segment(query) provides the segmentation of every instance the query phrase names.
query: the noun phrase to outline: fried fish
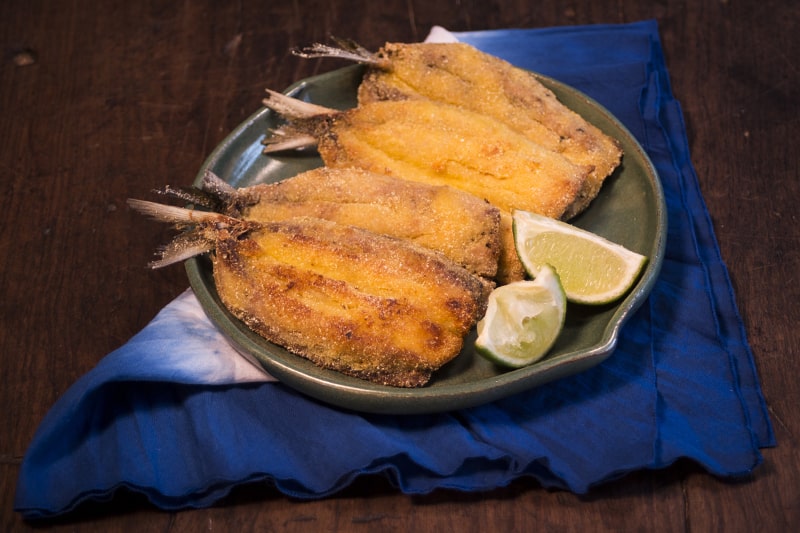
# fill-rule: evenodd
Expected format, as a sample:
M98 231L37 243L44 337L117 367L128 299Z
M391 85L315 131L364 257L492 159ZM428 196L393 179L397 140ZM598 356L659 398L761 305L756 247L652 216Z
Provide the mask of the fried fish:
M451 186L485 199L502 210L524 209L554 218L560 218L579 192L590 169L571 163L561 154L548 150L486 116L430 100L379 101L339 112L314 106L325 111L306 116L294 112L304 113L309 104L270 90L264 104L290 120L290 126L282 132L290 132L289 139L297 139L297 134L304 135L315 144L326 166L333 168L358 168L430 184ZM286 135L266 140L265 152L284 150Z
M425 98L461 107L488 116L525 135L532 141L546 148L560 153L575 164L592 167L580 192L561 218L569 219L583 211L597 195L604 181L620 163L622 153L619 143L564 105L531 73L464 43L387 43L375 54L351 42L339 41L339 48L318 44L294 53L306 57L336 56L366 63L369 67L358 89L359 105L377 101Z
M218 192L225 187L231 189L225 192L226 206L237 206L232 215L260 222L279 221L303 215L325 219L362 228L377 233L410 240L420 245L440 252L477 275L490 279L496 276L500 249L500 210L485 201L452 187L431 185L400 179L355 168L338 168L320 167L278 182L234 189L211 174L205 176L202 188Z
M343 111L335 111L269 91L264 104L289 120L291 124L267 140L266 153L297 147L299 138L315 145L327 167L354 167L433 185L447 185L487 200L502 211L507 222L513 209L521 209L560 219L580 192L590 169L572 163L559 153L546 149L491 118L453 106L430 100L406 100L374 102ZM510 238L510 224L506 223L502 247L499 280L505 282L521 279L522 269Z
M298 217L276 222L256 222L237 219L220 214L186 209L138 200L128 201L133 208L159 220L173 223L185 229L151 265L156 269L201 253L211 252L215 287L227 309L255 332L274 343L325 368L381 384L400 387L424 386L433 372L459 354L465 336L485 310L489 288L485 281L438 253L406 240L381 235L348 225L312 217Z

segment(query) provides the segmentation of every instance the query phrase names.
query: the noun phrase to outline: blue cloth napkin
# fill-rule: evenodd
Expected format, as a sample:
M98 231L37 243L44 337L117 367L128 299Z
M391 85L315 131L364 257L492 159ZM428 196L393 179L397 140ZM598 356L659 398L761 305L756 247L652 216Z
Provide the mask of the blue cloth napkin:
M524 475L546 486L584 493L594 486L639 469L661 469L682 458L694 460L714 476L746 476L761 462L760 448L776 445L753 361L731 287L689 157L681 111L671 92L655 21L634 24L457 33L455 37L526 68L546 74L584 91L612 111L642 143L660 173L667 200L670 227L663 271L649 299L624 328L615 354L593 369L484 406L435 415L391 416L354 413L314 401L273 380L230 350L189 291L167 306L143 331L105 359L64 394L43 421L21 465L15 507L28 520L67 513L83 501L108 499L121 487L146 495L154 505L168 510L212 505L238 484L262 481L295 498L318 498L335 493L363 474L381 474L405 493L425 493L441 488L477 491L501 487Z

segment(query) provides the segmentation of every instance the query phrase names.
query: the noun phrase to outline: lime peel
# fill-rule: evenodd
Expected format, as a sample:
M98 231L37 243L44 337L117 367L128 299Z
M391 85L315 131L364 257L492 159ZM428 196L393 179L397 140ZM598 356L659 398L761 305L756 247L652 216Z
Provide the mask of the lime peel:
M566 314L566 297L558 276L552 268L544 265L535 280L515 282L495 288L489 296L486 314L477 325L478 336L475 342L476 350L487 359L503 366L517 368L531 364L543 358L552 347L563 328Z
M543 265L550 265L557 271L569 301L584 304L605 304L617 300L630 290L647 262L646 257L598 235L564 222L526 211L514 211L513 216L513 229L517 253L528 275L534 278L538 276Z

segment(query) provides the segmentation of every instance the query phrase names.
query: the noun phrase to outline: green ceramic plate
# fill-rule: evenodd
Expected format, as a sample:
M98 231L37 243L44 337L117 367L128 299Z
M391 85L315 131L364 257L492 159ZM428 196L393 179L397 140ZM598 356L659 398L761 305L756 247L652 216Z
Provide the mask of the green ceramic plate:
M493 366L474 351L475 331L465 339L465 347L457 357L434 374L433 378L426 387L411 389L386 387L323 369L261 338L228 312L222 304L215 289L210 261L204 257L188 260L187 270L191 285L206 312L243 355L255 360L281 382L321 401L357 411L399 414L440 412L483 404L593 367L611 355L616 345L621 327L647 297L655 282L662 262L666 235L666 211L662 190L655 169L643 150L627 130L606 110L585 95L552 79L541 78L543 83L553 90L560 100L622 143L624 153L623 164L606 182L600 194L589 208L574 223L649 257L649 262L641 278L626 298L613 305L596 308L570 306L564 331L556 345L545 359L523 369L507 370ZM262 143L268 129L277 125L277 118L270 110L262 109L233 131L213 152L198 172L197 185L208 168L235 187L278 181L323 164L314 150L273 156L262 155ZM329 107L343 109L355 106L356 91L362 72L361 67L349 67L298 82L289 91L293 96Z

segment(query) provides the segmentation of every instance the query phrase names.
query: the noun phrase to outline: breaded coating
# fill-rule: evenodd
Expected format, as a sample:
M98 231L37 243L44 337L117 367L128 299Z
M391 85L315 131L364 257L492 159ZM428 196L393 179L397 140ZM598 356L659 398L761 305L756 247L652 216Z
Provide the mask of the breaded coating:
M294 138L315 139L319 153L327 166L333 168L357 168L433 185L447 185L487 200L509 216L514 209L525 210L560 219L581 191L590 169L573 164L562 155L532 142L521 134L490 118L455 106L425 99L372 102L341 112L307 104L270 90L264 104L290 121L281 133L265 140L267 153L297 147ZM521 279L522 268L514 248L509 224L505 234L501 236L501 257L497 280L504 283Z
M496 275L500 250L500 210L486 201L452 187L430 185L396 178L355 168L335 168L321 167L276 183L256 185L239 190L239 194L246 195L251 199L241 215L246 219L264 222L284 220L303 215L325 219L366 229L376 233L407 239L427 248L438 251L475 274L491 279Z
M461 349L464 337L484 311L489 288L484 281L439 254L405 240L380 235L355 227L310 217L299 217L280 222L263 223L261 229L249 232L246 239L222 239L217 242L213 262L216 287L227 308L250 328L270 341L323 367L377 383L400 387L416 387L426 383L434 371L455 357Z
M572 164L560 154L545 149L492 119L452 106L428 100L374 102L342 113L330 121L330 130L318 137L317 147L326 165L332 167L356 167L435 185L449 185L485 199L502 210L524 209L558 219L579 193L589 169Z
M574 164L593 167L578 196L561 218L568 219L583 211L597 195L605 179L619 165L622 153L619 143L564 105L531 73L464 43L387 43L375 56L359 88L359 104L383 100L426 98L462 107L491 117L524 134L534 142L562 154Z
M526 278L526 272L517 252L515 240L513 232L513 221L512 214L502 210L501 215L500 236L501 234L500 255L498 262L498 270L495 280L498 285L503 285L517 281L520 281Z
M430 100L379 101L339 112L307 103L270 90L263 103L290 121L278 134L264 140L265 154L297 147L294 138L313 139L325 164L332 168L352 167L435 185L448 185L485 199L502 210L523 209L554 218L560 218L582 188L590 168L573 164L560 154L546 149L491 118L450 105Z
M259 222L237 219L220 213L200 211L133 199L128 202L133 209L161 221L174 224L183 231L168 245L161 249L160 258L149 265L155 269L201 254L210 253L216 290L225 307L249 328L269 341L326 368L381 384L400 387L418 387L428 382L433 372L460 354L465 336L484 313L492 284L436 252L407 240L381 235L353 226L313 217L298 217L276 222Z
M500 261L496 280L502 284L524 279L524 270L516 252L509 215L515 209L523 209L560 219L579 195L587 178L587 169L575 166L558 153L545 150L500 124L478 114L469 114L462 109L425 100L378 102L358 107L359 112L349 113L334 122L333 134L320 138L318 150L329 167L354 166L431 184L452 186L487 200L502 210L506 223L502 225Z

